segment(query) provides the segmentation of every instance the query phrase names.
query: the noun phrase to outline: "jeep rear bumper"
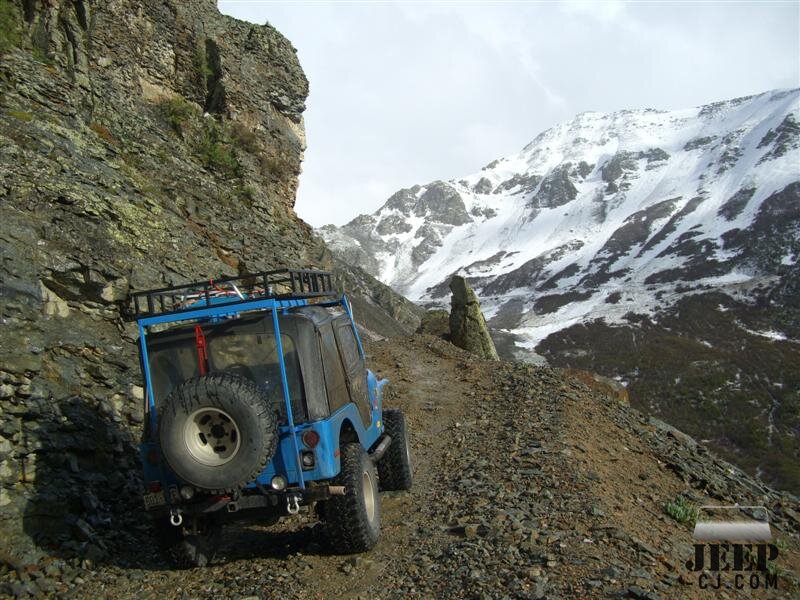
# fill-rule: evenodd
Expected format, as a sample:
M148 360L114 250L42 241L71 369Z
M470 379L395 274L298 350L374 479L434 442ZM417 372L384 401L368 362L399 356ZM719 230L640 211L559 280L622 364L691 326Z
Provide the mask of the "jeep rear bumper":
M150 512L162 515L193 517L218 513L228 515L230 519L253 517L259 512L278 517L297 513L300 506L307 505L326 500L335 495L343 495L345 491L343 486L325 485L318 485L302 489L296 488L278 491L264 489L262 493L249 493L236 496L228 495L203 496L190 502L175 502L152 508Z

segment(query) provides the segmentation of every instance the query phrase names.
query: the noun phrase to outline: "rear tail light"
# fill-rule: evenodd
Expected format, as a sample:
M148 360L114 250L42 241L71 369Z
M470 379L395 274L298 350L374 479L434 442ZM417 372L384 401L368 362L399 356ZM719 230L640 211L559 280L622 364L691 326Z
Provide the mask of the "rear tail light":
M162 490L162 486L161 482L157 481L150 481L152 482L148 482L147 486L148 492L152 493L156 493Z
M301 437L302 442L307 448L311 449L315 448L318 444L320 440L320 436L314 429L309 429L304 431Z

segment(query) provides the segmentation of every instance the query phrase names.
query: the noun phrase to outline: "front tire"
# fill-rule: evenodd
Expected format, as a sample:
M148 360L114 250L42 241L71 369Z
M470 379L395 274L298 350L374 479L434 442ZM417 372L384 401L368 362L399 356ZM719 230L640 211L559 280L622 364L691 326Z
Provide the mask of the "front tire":
M391 437L391 444L382 458L378 463L378 470L380 482L380 490L385 491L403 491L411 489L413 481L408 431L404 414L398 410L384 410L383 416L385 433Z
M381 515L377 470L365 450L357 443L347 443L341 449L341 472L331 483L345 487L345 495L335 496L320 504L319 513L323 521L325 534L333 550L338 553L349 554L367 551L374 547L379 539Z

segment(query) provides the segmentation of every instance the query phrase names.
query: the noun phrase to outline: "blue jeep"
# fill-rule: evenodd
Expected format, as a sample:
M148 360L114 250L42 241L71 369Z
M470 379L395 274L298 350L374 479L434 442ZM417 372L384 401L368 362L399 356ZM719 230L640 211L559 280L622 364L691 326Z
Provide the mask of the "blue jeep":
M365 365L365 356L348 299L334 292L328 271L282 269L274 271L142 292L132 295L132 314L138 325L147 418L141 448L145 485L144 506L153 515L157 537L180 566L203 566L213 558L224 522L238 518L255 518L275 523L281 516L297 514L303 505L314 506L333 550L343 553L365 552L376 544L380 529L380 490L410 490L412 476L406 423L401 411L382 409L382 390L388 380L379 380Z

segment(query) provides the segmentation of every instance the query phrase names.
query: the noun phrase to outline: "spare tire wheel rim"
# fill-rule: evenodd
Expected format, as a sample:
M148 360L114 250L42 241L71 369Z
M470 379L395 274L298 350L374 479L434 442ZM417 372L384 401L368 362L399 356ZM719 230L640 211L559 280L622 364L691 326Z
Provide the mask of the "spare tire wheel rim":
M375 500L375 493L373 479L369 471L365 469L362 475L362 486L365 509L367 518L371 524L374 520L376 511Z
M233 459L239 451L241 438L238 426L228 413L217 408L205 407L195 411L188 417L184 429L184 444L193 458L203 465L214 467L224 465Z

